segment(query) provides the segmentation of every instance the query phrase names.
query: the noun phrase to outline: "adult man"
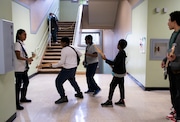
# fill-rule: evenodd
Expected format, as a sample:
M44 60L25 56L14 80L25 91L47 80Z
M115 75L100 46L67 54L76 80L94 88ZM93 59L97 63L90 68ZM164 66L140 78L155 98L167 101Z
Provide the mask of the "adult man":
M174 30L174 32L173 32L169 42L169 49L171 49L174 42L176 44L174 52L174 54L170 53L172 54L167 55L167 57L163 60L161 65L163 69L165 66L165 62L168 61L169 61L168 71L169 79L170 88L171 100L172 106L175 110L170 113L170 115L166 116L172 119L175 117L176 120L174 121L180 122L180 81L180 67L178 70L178 65L176 65L174 64L180 63L179 60L180 62L180 11L175 11L171 13L170 12L170 16L168 24L170 30ZM176 68L176 71L173 69ZM176 117L175 115L176 113Z
M82 53L78 51L78 50L74 48L69 46L70 45L70 41L68 37L63 37L61 40L61 46L64 48L61 51L61 59L58 63L50 65L53 67L62 67L62 69L59 73L56 79L56 86L57 90L61 97L61 98L56 101L55 100L55 104L59 104L64 102L68 102L68 99L66 95L65 97L65 91L63 87L63 83L67 80L69 80L71 84L77 93L76 95L75 93L75 97L82 98L83 98L83 95L75 79L75 76L78 63L77 60L77 56L81 56L82 54Z

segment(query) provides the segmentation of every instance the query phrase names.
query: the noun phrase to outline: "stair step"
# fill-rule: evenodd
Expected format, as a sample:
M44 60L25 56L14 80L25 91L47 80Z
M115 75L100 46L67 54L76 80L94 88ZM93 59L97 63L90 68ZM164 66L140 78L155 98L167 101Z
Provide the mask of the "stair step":
M55 63L59 62L60 59L56 60L42 60L43 65L45 63Z
M38 69L38 72L44 73L42 72L46 73L59 72L61 71L61 68L54 68L50 69Z
M44 55L43 60L60 60L60 56L45 56Z
M48 44L47 49L62 49L62 46L51 45L50 47Z
M66 32L64 31L60 31L56 33L59 34L69 34L73 35L75 33L70 31Z
M62 49L46 49L46 52L61 52Z
M61 56L61 53L57 52L59 53L53 52L47 52L43 55L48 56Z

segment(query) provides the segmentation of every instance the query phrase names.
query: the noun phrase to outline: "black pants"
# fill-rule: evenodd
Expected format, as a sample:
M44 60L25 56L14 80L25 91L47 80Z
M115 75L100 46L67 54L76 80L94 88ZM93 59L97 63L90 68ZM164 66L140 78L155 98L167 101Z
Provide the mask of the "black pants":
M16 96L16 105L19 105L19 96L21 90L21 99L25 99L26 98L27 88L29 84L29 80L28 76L27 71L23 72L15 72L16 84L15 82ZM22 90L21 88L22 85Z
M168 71L169 83L170 94L172 106L174 107L175 105L175 98L177 94L176 85L175 80L176 78L174 73L173 75L173 72L169 69Z
M77 93L80 93L81 91L76 81L75 77L76 69L78 68L74 67L76 68L67 69L63 68L62 69L59 73L56 79L56 86L57 90L61 97L65 97L65 91L63 85L66 80L69 80L70 83L74 89Z
M109 93L108 100L112 100L113 94L115 89L117 85L119 85L120 97L120 99L124 99L125 97L124 81L124 77L121 78L115 77L114 76L110 84L110 88Z
M174 102L174 106L176 113L176 119L179 120L180 120L180 72L179 74L175 74L175 81L174 81L176 86L176 90L175 88L177 94L176 94Z

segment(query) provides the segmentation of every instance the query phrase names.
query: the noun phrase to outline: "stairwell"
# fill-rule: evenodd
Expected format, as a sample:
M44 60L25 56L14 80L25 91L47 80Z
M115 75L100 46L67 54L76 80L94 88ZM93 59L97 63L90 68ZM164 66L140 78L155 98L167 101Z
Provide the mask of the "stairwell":
M57 73L62 69L60 68L54 68L50 67L47 65L45 64L51 63L55 63L59 61L61 57L61 52L62 46L60 45L61 41L60 41L62 37L66 36L67 38L68 36L71 41L71 44L73 39L74 34L75 22L58 22L58 29L59 27L57 34L57 39L58 43L51 43L51 45L48 44L45 51L41 61L40 66L38 69L38 73Z

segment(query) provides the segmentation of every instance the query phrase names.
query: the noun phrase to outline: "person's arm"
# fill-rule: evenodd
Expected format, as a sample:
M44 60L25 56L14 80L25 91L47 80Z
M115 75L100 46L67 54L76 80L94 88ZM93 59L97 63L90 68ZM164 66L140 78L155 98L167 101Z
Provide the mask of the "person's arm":
M54 63L50 65L54 68L60 67L64 67L63 66L65 63L66 56L66 52L62 49L61 54L61 58L58 63Z

